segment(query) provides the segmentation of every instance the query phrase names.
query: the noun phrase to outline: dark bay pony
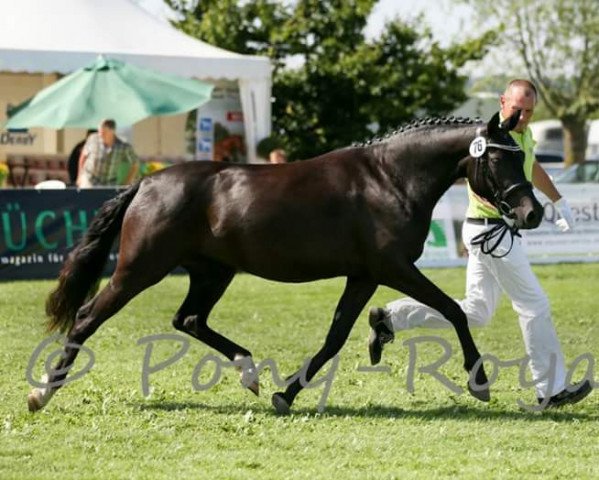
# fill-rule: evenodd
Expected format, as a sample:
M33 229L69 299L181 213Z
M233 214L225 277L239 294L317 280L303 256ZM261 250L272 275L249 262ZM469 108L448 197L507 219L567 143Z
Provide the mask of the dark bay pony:
M534 228L541 222L542 210L523 171L523 154L508 134L520 117L520 112L500 124L497 113L488 124L462 119L430 119L414 123L387 137L368 144L341 149L310 160L283 165L229 165L213 162L190 162L161 171L135 184L103 206L82 240L65 261L57 289L47 298L48 329L65 332L68 341L56 366L44 378L46 387L33 389L28 398L30 411L41 409L62 384L81 346L101 325L141 291L158 282L178 265L189 271L190 291L172 321L175 328L209 345L232 361L242 361L242 383L257 394L258 384L250 351L216 332L206 324L210 312L239 270L280 282L304 282L344 275L348 279L322 348L311 359L305 372L292 376L284 392L275 393L272 399L276 412L287 413L297 395L324 364L340 351L363 307L380 284L394 288L440 311L455 327L463 351L465 368L470 374L469 391L480 400L489 400L488 381L464 314L460 307L422 274L413 263L421 256L435 204L457 178L467 177L475 192L494 204L520 228ZM120 231L119 261L109 283L96 296L92 296L112 245ZM471 148L475 137L480 137L476 155Z

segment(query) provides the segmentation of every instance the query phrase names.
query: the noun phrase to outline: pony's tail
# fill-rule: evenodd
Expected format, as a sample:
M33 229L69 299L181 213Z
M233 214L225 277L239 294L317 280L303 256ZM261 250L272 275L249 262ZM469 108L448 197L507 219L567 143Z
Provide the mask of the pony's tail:
M57 288L51 292L46 301L46 313L48 318L46 325L48 333L58 330L63 333L69 332L74 324L77 311L87 299L92 297L97 291L100 278L110 252L114 240L120 231L122 223L126 210L139 189L139 181L114 198L104 203L82 239L69 255L62 268L59 276Z

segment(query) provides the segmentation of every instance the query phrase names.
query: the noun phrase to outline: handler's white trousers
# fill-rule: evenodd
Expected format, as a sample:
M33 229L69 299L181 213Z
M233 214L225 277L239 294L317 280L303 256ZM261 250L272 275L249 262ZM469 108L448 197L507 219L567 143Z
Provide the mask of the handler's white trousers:
M466 314L470 326L483 326L488 324L495 311L503 291L510 297L514 311L518 314L526 352L530 359L530 366L538 397L553 396L565 388L566 372L562 351L552 322L549 301L532 270L519 237L515 237L511 251L504 258L495 258L480 251L480 247L470 245L472 238L492 227L463 222L462 236L469 253L467 268L466 295L465 300L456 300ZM405 298L390 303L386 306L394 331L419 327L435 328L450 327L451 323L436 310L410 298ZM509 231L493 254L503 255L510 248L511 238ZM494 354L502 360L514 360L502 358Z

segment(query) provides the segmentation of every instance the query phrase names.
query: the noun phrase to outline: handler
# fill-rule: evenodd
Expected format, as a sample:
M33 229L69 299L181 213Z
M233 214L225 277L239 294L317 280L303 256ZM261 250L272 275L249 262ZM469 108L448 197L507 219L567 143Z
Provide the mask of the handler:
M466 298L458 302L466 315L470 326L482 326L488 324L496 309L502 290L510 297L514 311L518 314L526 352L530 359L529 365L536 385L538 402L545 407L557 407L565 404L579 402L591 392L592 386L588 380L566 387L566 371L563 354L552 322L549 301L531 267L519 236L505 235L494 249L495 241L482 238L486 232L503 224L502 215L495 207L477 195L468 186L469 204L466 220L463 225L462 236L468 252L466 287ZM500 100L500 115L503 120L518 110L522 111L519 123L510 134L525 154L524 170L527 179L553 202L561 217L555 223L562 232L570 231L574 226L572 213L565 199L560 194L550 178L534 157L533 148L535 144L529 125L537 100L537 89L529 80L516 79L510 82ZM372 307L369 312L370 333L369 348L371 362L376 365L380 360L384 344L394 340L394 331L420 327L447 327L452 326L439 312L410 298L404 298L387 304L385 308Z

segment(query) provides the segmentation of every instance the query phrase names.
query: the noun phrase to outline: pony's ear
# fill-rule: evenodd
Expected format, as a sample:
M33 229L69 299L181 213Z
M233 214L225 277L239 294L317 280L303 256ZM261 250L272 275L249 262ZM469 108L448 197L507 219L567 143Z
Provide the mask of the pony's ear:
M496 136L497 134L502 133L504 134L514 129L518 123L521 114L521 110L517 110L512 116L502 122L500 122L499 112L496 112L488 123L487 127L487 131L490 137Z
M517 110L512 116L505 120L501 123L501 129L507 132L511 131L515 128L519 121L521 114L521 110Z
M499 133L500 127L499 116L499 112L496 112L490 120L487 125L487 132L489 136L489 137L493 137L497 135Z

